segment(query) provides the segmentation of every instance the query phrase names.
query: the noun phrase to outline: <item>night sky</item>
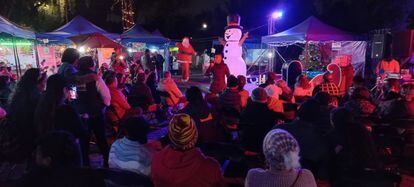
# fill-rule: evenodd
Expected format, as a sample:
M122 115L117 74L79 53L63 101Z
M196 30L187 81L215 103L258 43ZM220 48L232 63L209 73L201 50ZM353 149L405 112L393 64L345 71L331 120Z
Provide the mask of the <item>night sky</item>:
M151 31L158 29L167 37L173 39L180 39L184 36L190 36L196 39L222 36L226 22L226 16L230 13L238 13L241 17L241 25L247 30L266 24L268 16L275 10L283 10L285 16L276 23L277 31L281 31L295 25L313 15L325 22L344 30L357 33L365 33L374 29L389 28L406 28L407 24L414 27L414 0L134 0L136 12L136 22ZM19 24L41 32L51 31L66 23L62 20L50 22L48 17L40 16L33 4L39 2L46 4L56 2L56 0L1 0L0 14ZM67 0L73 2L73 7L67 16L71 18L80 14L97 25L111 32L122 32L119 5L111 8L115 0ZM251 33L252 37L265 35L268 29L264 27ZM205 31L200 28L203 23L207 23L208 27Z
M407 23L407 17L410 13L414 15L414 0L304 0L196 0L135 0L137 22L141 24L146 28L150 30L160 29L163 34L168 37L174 39L178 39L184 36L191 36L195 38L203 38L213 36L221 36L226 23L226 16L230 13L238 13L242 18L241 24L247 30L261 25L266 24L267 16L273 11L279 9L284 11L284 17L277 24L277 30L280 31L295 25L312 15L316 16L327 23L347 31L359 33L364 33L374 29L399 26L404 28ZM113 1L111 0L91 0L93 6L100 10L108 10L106 11L91 11L91 8L78 8L78 13L86 17L101 26L113 32L120 32L121 27L119 23L114 23L102 18L111 15L119 15L119 11L116 7L112 12L108 8ZM250 34L253 35L265 35L267 31L266 27L265 27ZM208 24L208 30L202 30L201 27L203 22Z

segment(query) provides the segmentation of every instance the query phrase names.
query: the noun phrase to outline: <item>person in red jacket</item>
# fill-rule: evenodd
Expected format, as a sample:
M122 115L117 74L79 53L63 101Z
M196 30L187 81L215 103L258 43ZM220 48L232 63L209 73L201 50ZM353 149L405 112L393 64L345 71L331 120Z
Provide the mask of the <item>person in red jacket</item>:
M230 72L228 66L223 62L223 58L222 54L219 53L215 55L214 61L211 61L210 64L209 68L205 71L205 76L211 76L212 74L213 78L212 81L210 85L210 92L214 95L216 95L222 93L226 88L226 78L230 77Z
M176 44L178 48L177 60L180 64L181 62L182 70L182 78L184 82L188 81L189 80L190 72L190 65L192 62L192 55L196 55L196 53L194 49L191 45L188 37L184 37L181 43L178 43Z
M155 154L152 161L151 172L153 182L155 187L191 187L195 186L200 187L224 186L224 182L219 163L215 160L213 158L207 157L199 150L201 149L195 147L198 137L197 128L193 119L188 114L177 114L171 119L168 131L171 144L163 149L163 150Z
M122 119L123 119L128 110L132 109L131 108L125 96L119 88L118 90L118 80L116 76L116 73L112 71L108 71L104 76L106 85L108 86L110 92L111 98L111 102L110 106L114 107L113 108L113 112L111 109L111 111L107 110L108 117L109 117L112 122L118 122Z

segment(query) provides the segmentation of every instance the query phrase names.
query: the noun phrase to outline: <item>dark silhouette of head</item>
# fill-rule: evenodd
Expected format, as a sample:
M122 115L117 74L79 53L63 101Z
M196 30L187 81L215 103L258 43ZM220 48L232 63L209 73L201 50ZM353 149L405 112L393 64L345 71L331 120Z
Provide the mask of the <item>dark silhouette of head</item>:
M127 138L133 141L137 141L141 144L146 144L147 142L147 136L149 129L149 124L147 120L142 116L133 116L124 120L121 124L122 127L125 128L127 134Z
M91 70L94 66L95 68L95 63L92 57L90 56L85 56L79 59L79 70L84 71Z
M73 64L79 59L80 55L79 53L76 49L72 48L68 48L63 52L61 61L64 62L71 64Z

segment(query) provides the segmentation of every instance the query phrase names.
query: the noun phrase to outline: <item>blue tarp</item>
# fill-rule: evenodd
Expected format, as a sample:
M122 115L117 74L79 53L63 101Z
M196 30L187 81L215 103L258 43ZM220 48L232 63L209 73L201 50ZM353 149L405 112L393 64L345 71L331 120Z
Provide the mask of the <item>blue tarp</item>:
M71 20L71 21L52 32L36 34L38 38L46 38L52 40L58 40L64 38L68 38L80 35L86 34L99 33L106 36L107 37L113 39L117 39L119 38L119 34L110 33L99 27L90 22L81 16L76 16L76 17Z
M137 24L131 28L123 33L122 35L121 33L121 40L123 44L125 44L131 42L137 42L153 44L165 44L171 41L167 38L166 38L157 30L152 33L146 30L139 25Z
M35 33L31 31L21 28L15 24L5 18L0 16L0 33L3 33L8 34L12 36L17 37L28 39L35 39Z

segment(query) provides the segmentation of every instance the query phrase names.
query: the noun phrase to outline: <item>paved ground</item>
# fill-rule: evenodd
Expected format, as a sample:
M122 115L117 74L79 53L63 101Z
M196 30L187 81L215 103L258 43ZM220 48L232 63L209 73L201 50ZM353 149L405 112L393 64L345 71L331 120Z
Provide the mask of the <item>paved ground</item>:
M181 76L173 76L173 79L176 81L177 85L182 92L185 92L186 89L192 86L197 86L204 92L208 92L210 83L210 78L201 74L202 73L195 73L190 76L190 80L188 82L184 82L181 80Z

